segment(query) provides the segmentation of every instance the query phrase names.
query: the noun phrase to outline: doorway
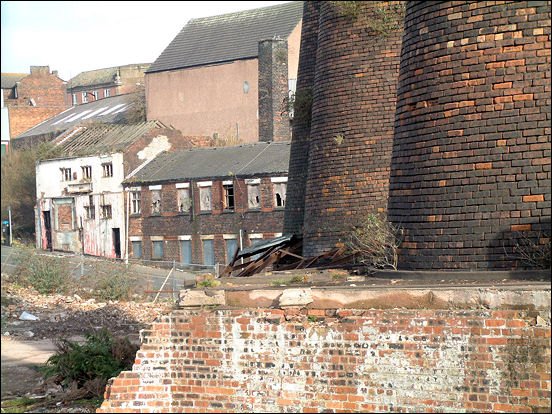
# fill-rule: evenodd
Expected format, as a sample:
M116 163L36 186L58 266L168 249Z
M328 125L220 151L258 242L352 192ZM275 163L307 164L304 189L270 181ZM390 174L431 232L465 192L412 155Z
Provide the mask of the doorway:
M52 245L51 224L51 220L50 211L44 211L42 212L43 216L43 219L45 231L46 243L46 249L52 250Z
M120 229L118 228L112 228L113 238L113 244L116 257L116 258L120 258L121 256L121 252L120 233Z

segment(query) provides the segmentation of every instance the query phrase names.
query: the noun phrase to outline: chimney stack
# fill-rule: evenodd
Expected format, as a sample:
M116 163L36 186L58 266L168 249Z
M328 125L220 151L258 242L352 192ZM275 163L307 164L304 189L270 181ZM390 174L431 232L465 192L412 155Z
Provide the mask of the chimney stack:
M259 124L259 141L269 142L272 141L290 141L290 122L288 113L284 111L285 103L287 99L289 91L288 82L288 51L287 40L275 38L258 41L258 102Z

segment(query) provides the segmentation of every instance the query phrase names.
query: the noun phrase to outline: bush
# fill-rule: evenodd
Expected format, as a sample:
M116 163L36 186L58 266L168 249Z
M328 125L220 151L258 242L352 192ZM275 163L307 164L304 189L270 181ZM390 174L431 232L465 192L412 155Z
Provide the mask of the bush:
M97 299L105 301L108 300L124 300L129 299L133 290L133 280L128 270L127 266L121 263L116 263L96 261L93 266L94 271L88 274L83 282L89 286L89 295Z
M358 253L357 259L362 263L368 267L378 269L391 268L397 271L398 261L398 250L402 242L403 234L403 229L389 222L385 215L370 214L363 219L360 225L353 228L347 243L347 248L353 253Z
M56 342L57 352L46 361L46 364L38 369L47 377L55 376L58 381L65 387L71 386L72 394L78 394L79 398L102 396L107 380L118 375L121 371L131 369L138 346L131 344L127 338L114 338L105 328L95 333L85 335L86 341L83 345L62 338Z

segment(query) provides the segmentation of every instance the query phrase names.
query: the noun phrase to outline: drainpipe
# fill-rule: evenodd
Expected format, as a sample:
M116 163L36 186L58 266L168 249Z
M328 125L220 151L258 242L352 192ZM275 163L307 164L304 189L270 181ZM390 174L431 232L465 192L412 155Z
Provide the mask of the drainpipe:
M239 231L239 235L240 251L243 250L243 231L241 228ZM241 265L244 262L243 257L241 259Z
M129 265L128 264L128 259L129 253L128 255L129 239L129 225L130 207L130 203L129 190L127 187L126 192L126 200L127 204L126 219L125 243L125 264ZM125 197L125 191L123 191L123 197Z

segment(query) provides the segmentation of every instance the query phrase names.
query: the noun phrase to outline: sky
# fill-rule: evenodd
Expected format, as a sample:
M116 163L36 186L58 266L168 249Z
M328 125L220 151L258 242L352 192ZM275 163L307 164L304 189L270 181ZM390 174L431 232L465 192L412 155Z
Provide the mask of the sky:
M49 66L51 70L57 70L60 78L67 81L81 72L135 63L153 63L190 19L215 15L285 3L285 1L103 1L1 1L1 73L30 73L30 66Z

